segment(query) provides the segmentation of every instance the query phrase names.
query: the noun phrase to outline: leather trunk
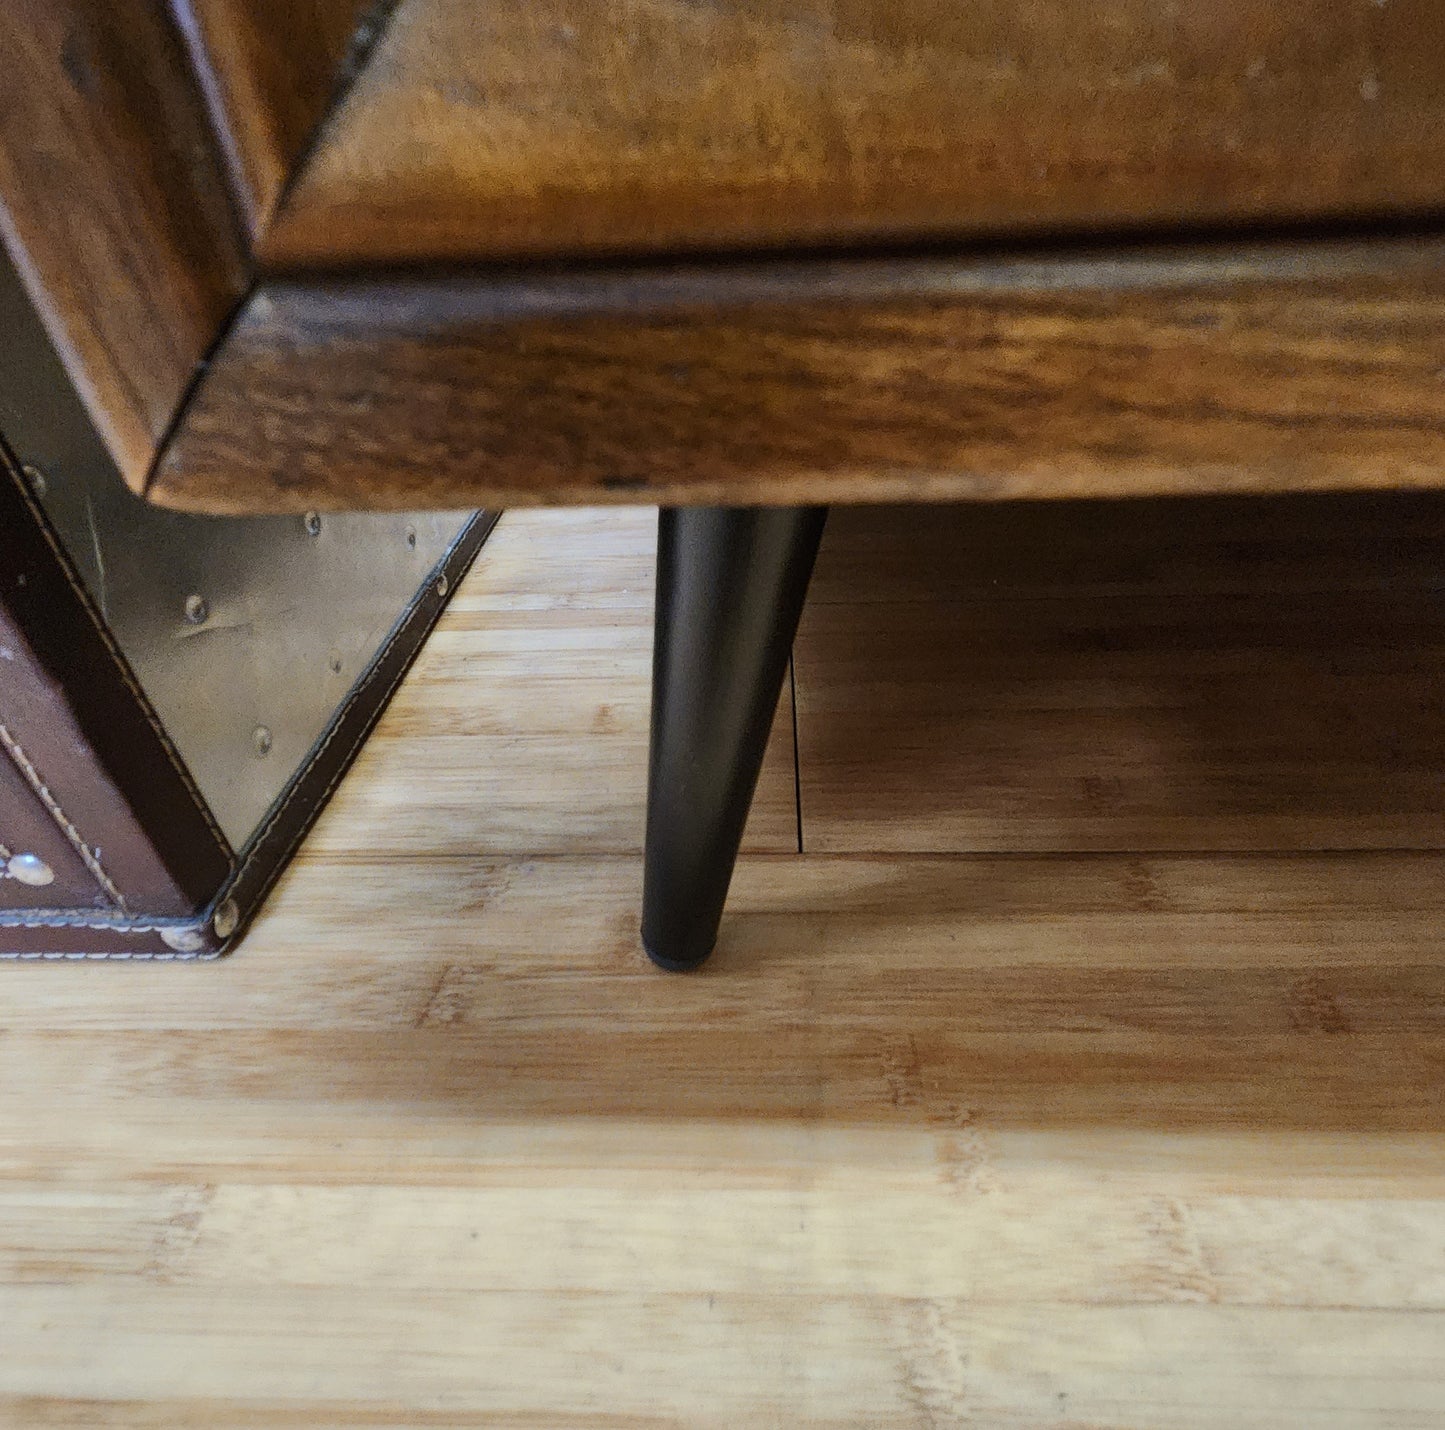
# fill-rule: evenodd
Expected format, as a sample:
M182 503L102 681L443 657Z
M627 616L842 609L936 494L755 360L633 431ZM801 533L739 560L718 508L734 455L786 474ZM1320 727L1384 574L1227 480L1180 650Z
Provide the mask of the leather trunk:
M149 508L125 489L70 387L12 268L0 270L0 887L0 958L209 960L234 945L360 747L496 519L486 512L212 520Z

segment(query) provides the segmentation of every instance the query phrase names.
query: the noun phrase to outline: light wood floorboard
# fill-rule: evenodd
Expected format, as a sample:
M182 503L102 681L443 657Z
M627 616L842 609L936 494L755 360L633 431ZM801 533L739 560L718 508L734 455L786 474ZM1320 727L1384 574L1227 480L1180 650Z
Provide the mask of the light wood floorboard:
M870 1426L1168 1430L1440 1426L1445 1420L1445 883L1436 731L1445 612L1433 576L1445 508L1422 501L1394 514L1311 504L1251 516L1245 503L1191 518L1179 509L996 511L841 514L831 529L796 654L805 847L798 856L787 692L717 956L695 976L657 974L636 948L652 530L645 512L509 515L361 760L241 952L212 966L28 966L0 969L0 1426L169 1430L381 1427Z

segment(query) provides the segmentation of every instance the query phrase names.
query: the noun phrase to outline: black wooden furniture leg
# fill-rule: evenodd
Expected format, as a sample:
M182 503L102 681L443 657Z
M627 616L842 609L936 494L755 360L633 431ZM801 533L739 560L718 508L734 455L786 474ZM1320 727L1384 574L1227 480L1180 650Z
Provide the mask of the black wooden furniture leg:
M700 965L712 950L826 516L826 508L664 508L659 517L655 643L642 937L647 954L662 968L680 972Z

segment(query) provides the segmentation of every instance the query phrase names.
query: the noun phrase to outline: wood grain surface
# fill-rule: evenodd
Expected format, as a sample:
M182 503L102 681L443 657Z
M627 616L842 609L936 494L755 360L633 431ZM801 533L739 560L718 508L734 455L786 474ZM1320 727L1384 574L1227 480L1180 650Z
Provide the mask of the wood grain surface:
M0 229L126 479L162 501L208 510L634 500L804 502L1433 484L1440 462L1438 264L1386 235L1440 222L1445 14L1432 0L1085 6L999 0L963 7L936 0L634 0L601 9L566 0L474 6L465 0L170 0L170 5L20 0L0 16ZM1144 255L968 258L969 246L1203 240L1241 231L1291 233L1298 248ZM826 256L902 246L954 257L835 269ZM601 262L612 269L574 278L545 265ZM1354 249L1323 242L1347 228L1377 238ZM638 268L692 255L698 270Z
M270 267L749 249L1325 218L1415 212L1445 205L1439 153L1445 142L1445 15L1435 0L1202 0L1189 6L1118 0L1105 6L1037 0L749 0L621 0L603 7L577 0L400 0L380 37L373 59L338 109L260 247Z
M252 242L267 228L283 190L335 97L362 56L380 18L375 0L184 0L169 0L231 173L234 190Z
M633 508L591 514L580 551L575 518L564 512L539 512L510 530L450 604L445 626L429 639L425 687L405 686L363 756L387 768L388 779L354 782L354 803L341 818L324 818L312 836L313 846L342 858L368 855L377 829L386 831L387 846L412 858L513 852L635 854L642 850L649 717L656 513ZM797 839L791 687L786 686L743 843L752 851L796 852Z
M1286 825L1256 851L1099 853L1087 813L1050 804L1046 744L1008 819L1026 831L1032 802L1061 830L1055 852L947 850L931 782L979 762L954 680L930 689L922 639L996 586L1003 612L1145 590L1238 638L1226 594L1255 602L1258 661L1284 660L1299 627L1286 612L1274 646L1263 639L1269 602L1314 593L1325 645L1330 585L1401 591L1403 649L1411 649L1437 517L1298 503L1291 521L1223 516L1176 545L1164 507L1133 507L1134 524L1020 506L948 564L921 511L844 515L824 541L817 596L837 618L851 589L860 623L885 606L920 663L890 667L899 698L919 705L916 805L888 815L925 831L874 853L744 854L716 961L688 978L656 974L635 945L641 860L557 800L488 824L486 807L555 777L588 800L585 769L617 737L588 718L593 700L641 709L646 661L622 659L607 691L585 641L637 623L651 513L508 514L380 731L241 952L210 967L7 966L0 1029L0 1422L42 1430L353 1430L357 1427L700 1425L1118 1427L1122 1430L1434 1430L1445 1414L1445 958L1445 852L1430 849L1302 852ZM1088 699L1067 644L1023 641L1016 688L1075 692L1102 745L1133 739L1159 773L1153 827L1213 826L1169 768L1216 757L1223 779L1242 765L1201 745L1156 747L1130 712L1131 671L1103 663ZM799 636L799 673L814 672L802 715L818 740L877 655L813 624ZM885 702L837 736L859 745L849 797L862 829L882 828L874 793L900 726ZM1296 751L1324 791L1337 790L1333 747L1319 739ZM1398 695L1424 722L1434 673L1422 647L1420 685ZM1348 680L1336 708L1375 719L1382 705ZM439 729L454 732L445 763L405 760ZM556 738L526 760L507 743L545 722ZM478 788L470 833L458 835L456 789ZM1208 725L1207 696L1235 699L1216 671L1193 710ZM1338 652L1347 670L1360 654L1346 624ZM641 824L640 786L621 821Z
M572 273L267 282L245 307L159 467L149 495L160 502L216 511L621 502L792 504L1438 485L1445 470L1445 249L1437 237L1374 242L1045 252L1030 256L692 267Z
M246 265L222 169L181 43L160 6L148 0L15 0L0 6L0 231L111 454L130 481L140 486L188 386L244 287Z
M1445 540L1445 501L1439 493L838 510L834 515L797 646L797 691L804 826L809 851L1445 848L1445 604L1439 553Z

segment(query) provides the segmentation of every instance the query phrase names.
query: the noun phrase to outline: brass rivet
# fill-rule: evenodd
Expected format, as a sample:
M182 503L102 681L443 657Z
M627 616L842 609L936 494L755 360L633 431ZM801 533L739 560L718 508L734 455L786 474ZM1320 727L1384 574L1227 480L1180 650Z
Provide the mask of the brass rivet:
M213 928L217 937L224 940L233 935L239 924L240 915L238 907L234 900L228 898L217 907L213 919Z
M33 853L19 853L10 858L6 866L8 874L22 884L32 887L43 887L52 883L55 878L54 870L42 859Z
M159 930L161 939L173 950L184 953L193 953L201 951L205 945L204 935L194 927L166 927Z

